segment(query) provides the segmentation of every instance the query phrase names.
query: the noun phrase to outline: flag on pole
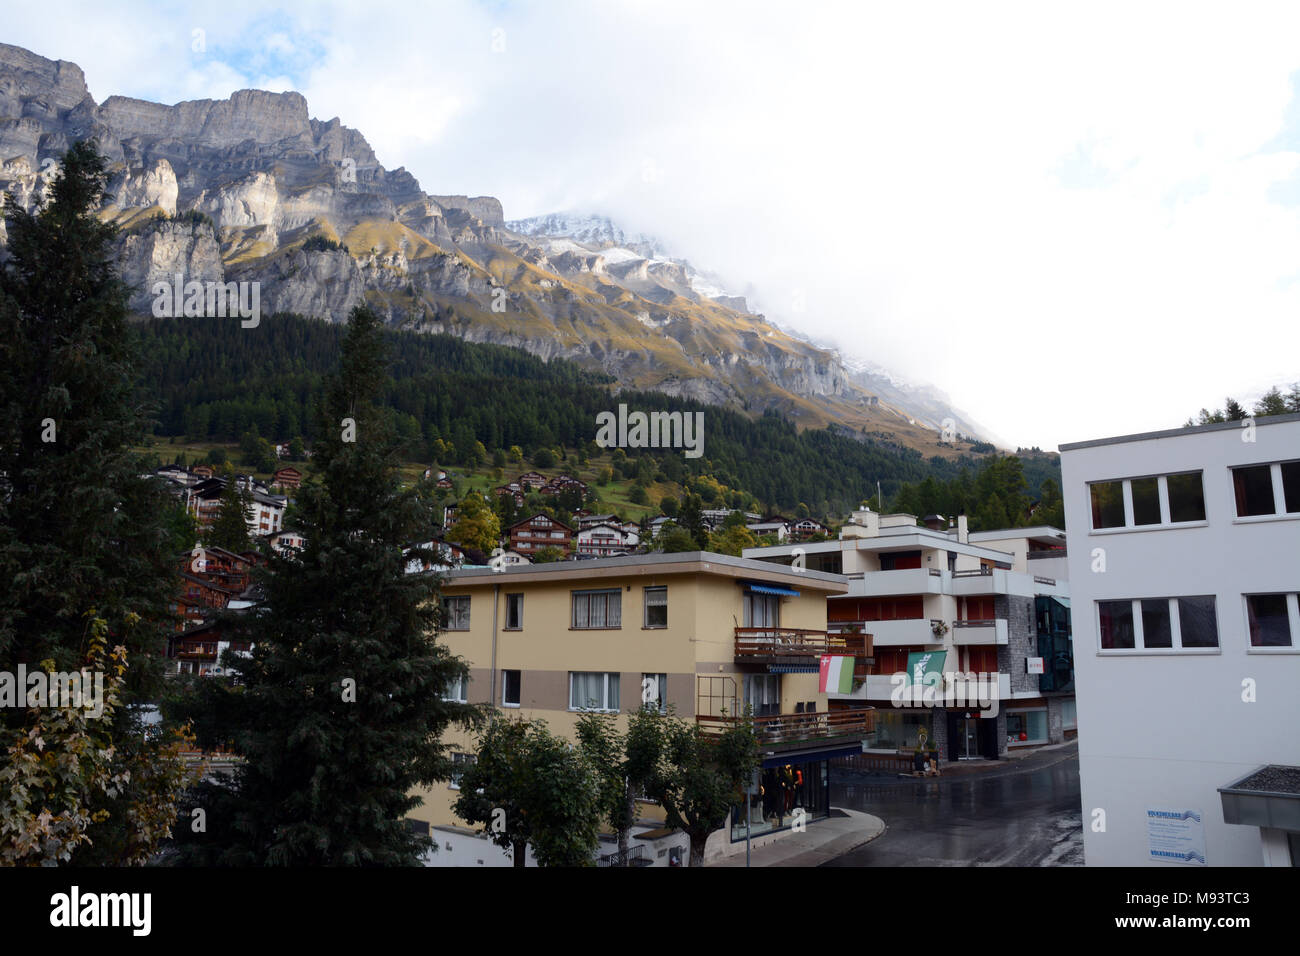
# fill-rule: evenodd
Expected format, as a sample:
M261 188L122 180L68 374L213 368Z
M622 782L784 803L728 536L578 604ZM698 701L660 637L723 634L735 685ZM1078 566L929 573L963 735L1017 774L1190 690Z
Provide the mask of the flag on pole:
M837 693L846 694L852 692L852 682L855 658L850 656L838 656L824 655L820 657L819 667L820 683L819 690L823 693Z

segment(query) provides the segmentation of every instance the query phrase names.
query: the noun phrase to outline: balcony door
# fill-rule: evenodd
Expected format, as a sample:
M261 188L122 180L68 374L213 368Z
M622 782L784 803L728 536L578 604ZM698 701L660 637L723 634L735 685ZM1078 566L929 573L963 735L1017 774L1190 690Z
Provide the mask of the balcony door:
M751 708L751 713L755 716L766 716L780 713L780 675L772 674L751 674L744 677L744 704Z

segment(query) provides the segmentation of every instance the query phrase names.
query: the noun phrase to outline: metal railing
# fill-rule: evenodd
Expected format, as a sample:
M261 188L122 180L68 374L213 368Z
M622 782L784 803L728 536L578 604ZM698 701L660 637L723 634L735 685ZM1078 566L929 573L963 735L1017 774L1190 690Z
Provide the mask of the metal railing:
M629 848L626 854L619 851L599 855L597 867L621 867L625 866L636 867L651 866L652 862L645 854L645 845L639 845Z

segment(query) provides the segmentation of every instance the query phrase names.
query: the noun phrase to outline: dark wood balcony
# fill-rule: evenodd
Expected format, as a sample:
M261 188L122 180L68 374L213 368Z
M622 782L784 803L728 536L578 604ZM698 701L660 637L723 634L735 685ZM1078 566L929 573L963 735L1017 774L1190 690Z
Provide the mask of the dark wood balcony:
M734 637L735 641L734 654L736 660L755 663L778 662L808 662L823 655L872 657L872 641L870 633L830 633L826 631L791 628L746 628L736 627Z
M872 731L873 711L860 709L759 716L750 718L760 744L764 746L798 745L842 738L860 738ZM731 727L743 722L744 717L700 715L696 719L699 726L708 734L721 734Z

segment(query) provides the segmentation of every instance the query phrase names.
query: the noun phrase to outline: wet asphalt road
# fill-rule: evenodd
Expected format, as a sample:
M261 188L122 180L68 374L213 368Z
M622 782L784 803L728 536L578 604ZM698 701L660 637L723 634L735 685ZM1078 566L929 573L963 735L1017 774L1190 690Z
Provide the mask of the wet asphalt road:
M923 780L878 775L836 774L831 780L831 805L864 811L883 818L888 830L873 842L823 865L832 866L1079 866L1083 864L1081 804L1077 745L1058 750L1041 752L1010 764L966 774Z

